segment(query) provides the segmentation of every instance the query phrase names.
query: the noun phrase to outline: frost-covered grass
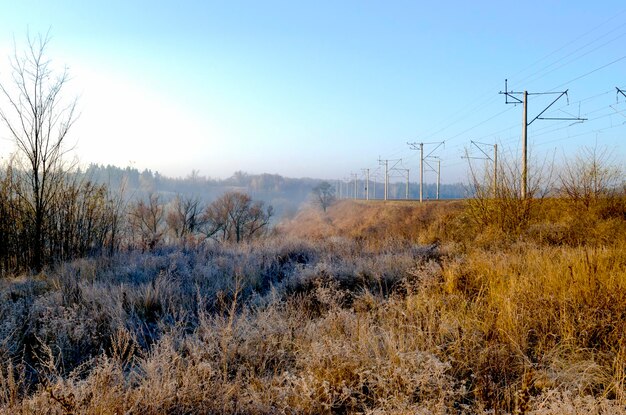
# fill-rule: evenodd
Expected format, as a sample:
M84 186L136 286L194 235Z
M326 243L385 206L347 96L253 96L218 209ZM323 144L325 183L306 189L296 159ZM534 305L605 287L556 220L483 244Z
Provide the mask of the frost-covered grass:
M317 231L313 238L286 228L273 237L247 244L202 244L194 248L167 247L153 253L125 252L111 258L86 259L67 264L46 275L0 280L0 405L4 413L148 413L348 413L451 414L496 413L573 414L626 413L626 239L624 220L617 217L588 217L589 243L581 244L578 224L565 211L543 205L540 217L514 237L503 238L499 231L471 224L463 205L424 208L399 206L387 211L384 204L344 204L330 209L328 217L307 213L308 226ZM396 214L401 234L388 227L369 228L372 223L393 223ZM360 212L352 223L344 208Z

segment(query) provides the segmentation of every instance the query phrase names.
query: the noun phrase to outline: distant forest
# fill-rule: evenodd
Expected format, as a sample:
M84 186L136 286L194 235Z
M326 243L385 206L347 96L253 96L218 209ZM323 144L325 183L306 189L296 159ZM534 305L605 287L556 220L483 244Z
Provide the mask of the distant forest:
M224 179L217 179L200 176L196 170L183 178L172 178L147 169L141 171L132 167L122 168L110 165L91 164L85 169L79 170L79 174L96 183L106 185L112 191L122 191L129 199L144 199L155 193L167 200L177 195L198 197L201 201L207 203L213 201L226 192L235 190L249 194L254 200L260 200L272 205L278 218L295 214L299 207L310 200L312 189L325 180L310 178L290 178L275 174L250 174L240 171L235 172L231 177ZM442 184L440 188L440 199L459 199L467 196L467 185L460 183ZM404 199L406 195L406 183L396 182L389 185L389 199ZM336 192L336 197L354 198L354 182L343 182L341 192ZM374 199L374 191L378 200L383 198L383 183L371 181L370 186L370 199ZM432 200L436 198L436 185L432 183L424 183L424 198ZM419 198L419 183L410 182L409 197L413 199ZM366 183L361 179L357 184L358 198L364 198ZM328 180L333 188L337 188L339 181Z

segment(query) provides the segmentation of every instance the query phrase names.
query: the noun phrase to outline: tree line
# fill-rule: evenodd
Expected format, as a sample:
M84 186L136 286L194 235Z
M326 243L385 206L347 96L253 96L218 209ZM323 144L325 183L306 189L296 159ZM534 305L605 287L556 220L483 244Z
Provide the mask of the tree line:
M40 271L46 266L80 257L99 255L112 255L121 250L139 249L143 251L155 250L166 244L195 244L208 239L217 241L238 243L260 237L267 233L273 213L272 207L261 201L255 201L247 194L235 191L227 192L211 203L205 204L196 197L178 195L168 202L155 192L146 198L129 202L120 194L112 192L104 185L99 185L67 172L54 176L56 191L44 200L42 214L37 213L31 186L32 180L30 174L19 170L8 163L0 173L0 276L25 270Z
M120 192L114 193L105 185L90 180L65 160L67 135L76 119L76 101L63 95L69 77L67 71L55 71L45 53L49 42L49 36L28 36L28 46L22 54L16 50L10 61L12 76L8 82L0 82L0 119L8 131L17 151L0 169L0 275L21 270L41 271L45 266L70 259L90 255L111 254L123 248L149 250L155 249L165 242L197 240L209 238L236 243L262 235L267 229L274 209L242 192L227 192L212 203L205 205L199 199L187 196L178 196L166 204L156 192L132 202L125 200Z

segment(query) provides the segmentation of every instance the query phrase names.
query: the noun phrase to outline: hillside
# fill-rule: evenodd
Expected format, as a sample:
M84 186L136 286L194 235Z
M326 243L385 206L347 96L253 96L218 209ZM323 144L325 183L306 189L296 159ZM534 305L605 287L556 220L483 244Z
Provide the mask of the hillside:
M626 414L626 204L623 197L583 204L567 199L516 201L519 210L503 209L504 199L424 203L339 201L325 213L309 207L278 226L270 237L239 244L210 242L166 246L150 251L122 251L113 256L77 260L36 276L5 277L0 284L1 339L0 408L3 413L40 414L282 413L577 414Z
M425 243L431 243L442 237L438 232L443 231L442 224L456 215L462 210L464 205L462 201L432 201L421 204L417 201L367 201L341 200L329 207L327 213L311 208L302 209L294 218L285 220L278 225L278 230L301 238L323 238L333 236L340 236L367 239L371 241L393 238L407 239Z

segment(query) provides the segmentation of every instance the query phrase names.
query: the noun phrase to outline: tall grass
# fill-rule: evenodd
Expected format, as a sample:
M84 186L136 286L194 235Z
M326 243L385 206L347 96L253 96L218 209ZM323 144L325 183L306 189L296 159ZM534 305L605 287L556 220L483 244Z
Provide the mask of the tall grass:
M342 202L330 207L326 215L305 211L293 222L284 224L273 238L241 244L208 243L190 248L165 247L149 253L129 252L108 258L77 260L44 277L0 279L0 408L3 413L137 413L150 414L173 413L376 413L471 414L478 413L571 414L626 413L626 225L623 194L611 201L611 208L587 209L567 198L546 199L530 206L529 220L509 234L498 225L486 226L471 216L476 212L471 203L457 202L420 205Z

